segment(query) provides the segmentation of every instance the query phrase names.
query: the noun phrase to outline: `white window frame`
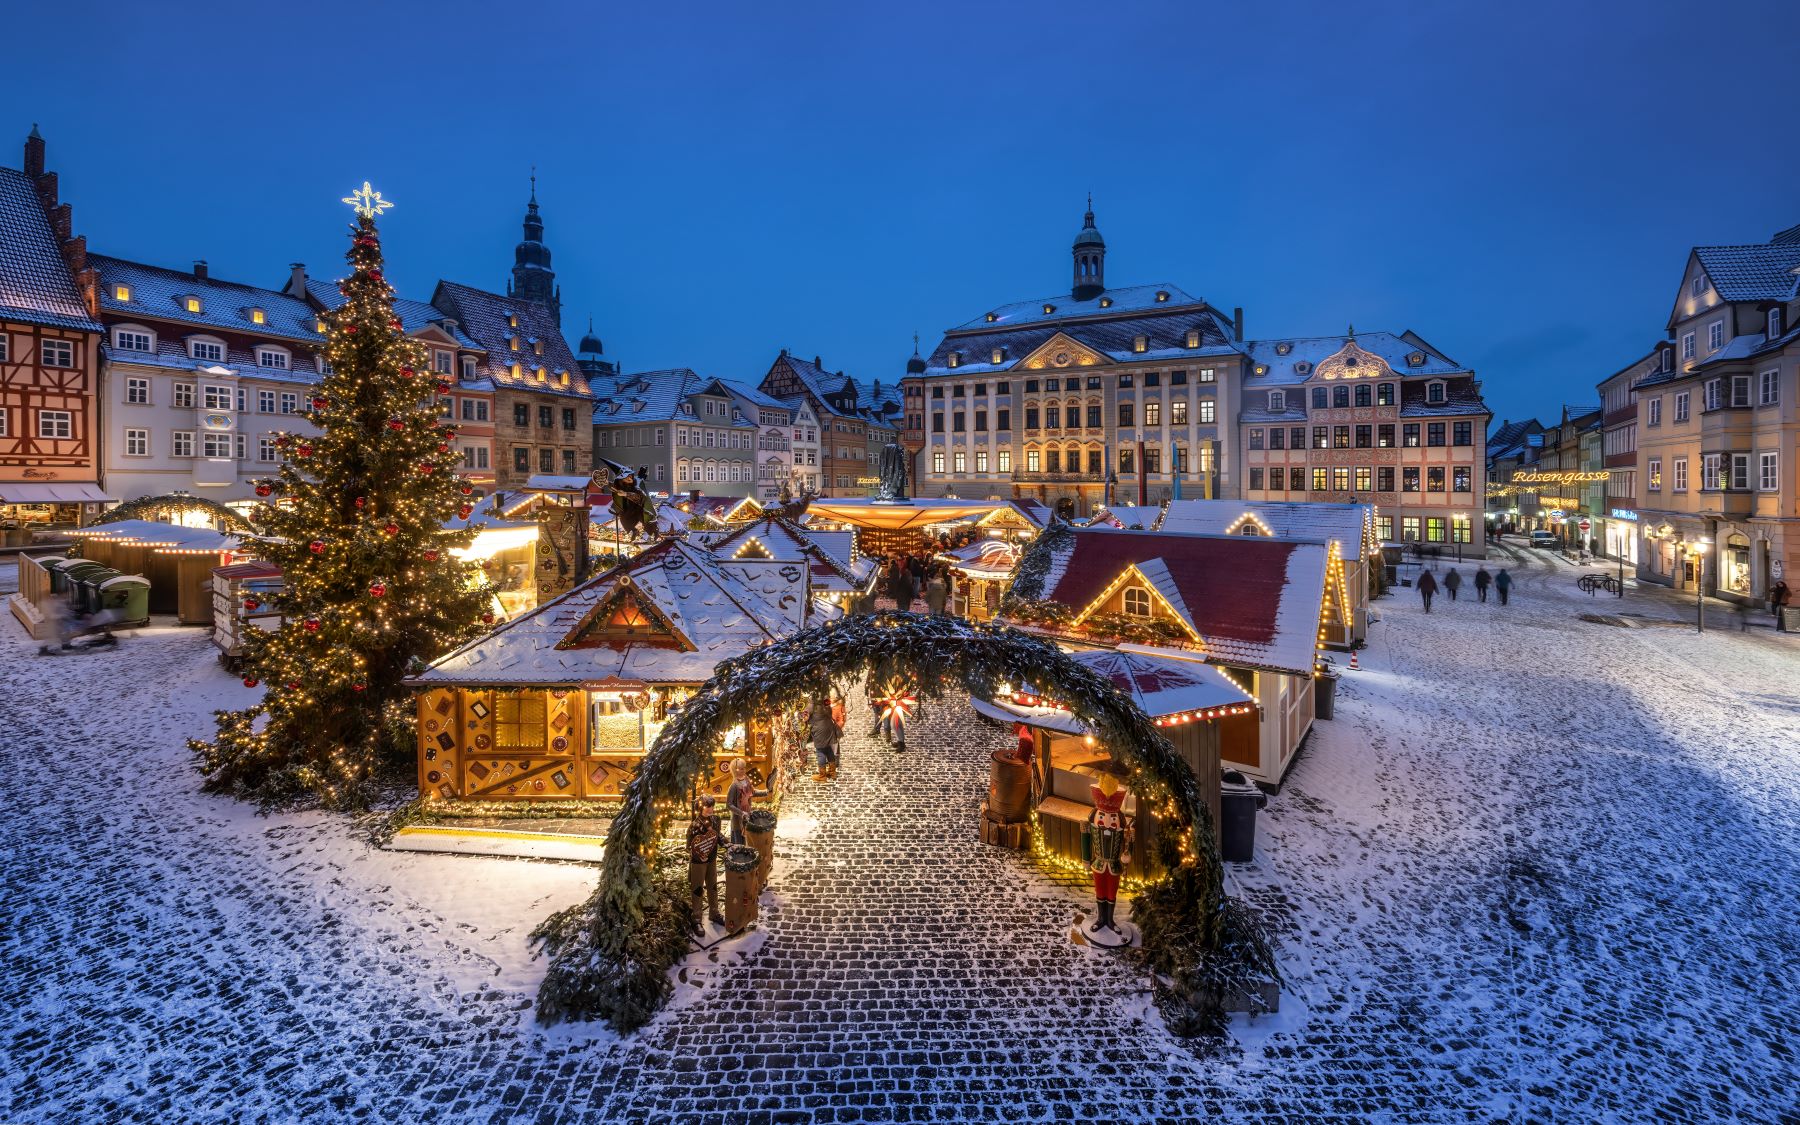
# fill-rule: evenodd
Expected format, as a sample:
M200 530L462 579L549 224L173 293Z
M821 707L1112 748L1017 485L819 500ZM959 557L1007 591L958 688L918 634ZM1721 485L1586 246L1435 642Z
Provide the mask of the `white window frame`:
M291 354L285 349L274 347L259 345L256 350L257 366L280 370L288 370L291 366Z
M1285 410L1285 392L1281 391L1271 391L1269 394L1269 409L1272 411L1280 411Z
M151 405L151 380L147 377L138 377L134 376L125 378L125 403L129 405Z
M1661 426L1662 403L1661 395L1647 399L1647 426Z
M1672 490L1678 492L1688 492L1689 481L1688 476L1688 458L1684 456L1673 458L1671 462L1672 482Z
M198 391L197 384L184 382L177 382L172 385L172 405L177 408L195 408L198 401Z
M203 458L210 460L227 460L232 458L232 434L227 432L204 431L201 436L201 449Z
M1662 462L1660 457L1647 458L1646 468L1647 472L1647 490L1660 492L1662 488Z
M1687 421L1690 416L1691 393L1687 391L1682 391L1675 394L1675 403L1674 422L1679 423Z
M191 458L195 456L195 433L191 431L172 431L171 436L171 456L179 458Z
M1746 374L1731 376L1730 405L1734 407L1747 407L1752 405L1751 376Z
M124 455L128 457L149 457L149 430L144 428L125 428L124 433Z
M1759 372L1759 396L1758 405L1764 406L1777 404L1779 400L1779 368L1774 368Z
M281 392L279 413L285 415L291 415L299 412L299 397L297 392Z
M1723 320L1715 320L1707 325L1709 353L1718 351L1724 346L1725 338Z
M932 457L933 470L934 474L943 475L946 471L946 456L944 451L940 449L933 452Z
M963 473L967 472L967 456L966 452L958 450L953 455L953 470L957 473Z
M0 331L0 362L4 362L9 360L10 350L10 335L4 331Z
M76 366L74 356L74 343L68 340L52 339L45 339L41 341L40 354L40 365L47 368L72 369Z
M9 418L10 414L9 409L0 405L0 437L5 437L10 436ZM4 335L0 333L0 339L4 339Z
M269 434L258 435L257 446L257 461L263 463L273 463L279 458L274 436Z
M1750 453L1731 453L1728 461L1729 475L1724 484L1729 490L1744 491L1750 489Z
M1001 449L997 454L997 471L1003 473L1009 473L1012 471L1011 464L1011 450Z
M113 337L113 347L118 350L146 353L155 352L155 335L149 329L133 325L115 327ZM143 346L136 346L140 341Z
M1447 386L1443 381L1433 380L1426 383L1426 401L1430 404L1441 404L1447 401Z
M1124 615L1141 618L1150 618L1153 613L1153 602L1147 588L1140 586L1128 586L1123 590L1121 604Z
M1696 357L1696 334L1692 330L1681 335L1680 342L1680 352L1682 360L1690 360Z
M188 339L188 351L190 358L207 362L223 362L226 354L226 344L218 338L195 336ZM218 354L212 354L215 349Z
M257 393L257 412L263 414L274 414L277 409L277 399L275 390L259 389Z
M1779 491L1780 485L1778 451L1761 451L1759 455L1759 491L1774 492Z
M454 374L455 361L454 353L446 349L433 349L433 370L439 374Z
M71 440L73 429L73 412L68 410L40 409L37 413L37 438L44 440Z
M1703 386L1703 411L1709 411L1717 410L1722 403L1721 384L1720 378L1706 380Z
M1720 489L1722 484L1722 455L1718 453L1702 454L1701 491L1716 491Z
M1209 398L1200 398L1199 403L1199 410L1198 423L1203 424L1216 424L1216 400Z
M229 385L211 384L203 384L201 388L201 396L202 408L206 410L233 410L235 405L234 388Z

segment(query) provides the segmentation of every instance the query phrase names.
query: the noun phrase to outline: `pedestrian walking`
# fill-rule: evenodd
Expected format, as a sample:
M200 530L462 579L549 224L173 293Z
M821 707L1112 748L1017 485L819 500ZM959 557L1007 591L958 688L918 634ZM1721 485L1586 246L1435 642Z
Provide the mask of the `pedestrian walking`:
M808 718L809 730L818 758L818 770L814 775L814 781L825 781L835 779L838 769L841 728L834 715L832 703L823 693L814 698Z
M1458 592L1462 583L1462 579L1458 571L1454 568L1449 568L1443 583L1444 588L1451 601L1457 601Z
M932 615L943 615L948 601L948 587L942 574L934 574L927 583L924 598Z
M1474 578L1474 585L1478 596L1478 600L1485 603L1489 587L1492 582L1492 575L1483 566L1478 568Z
M1791 600L1790 590L1784 580L1777 580L1769 589L1768 596L1771 612L1775 619L1775 630L1780 631L1786 631L1783 611Z
M689 857L689 883L696 913L703 895L711 922L724 926L725 921L718 907L717 854L721 840L720 820L714 811L715 799L711 794L705 794L696 800L687 835L687 846Z
M1494 580L1494 584L1500 604L1507 605L1509 598L1509 592L1512 584L1512 580L1507 570L1502 568Z
M889 595L899 611L904 613L911 612L911 607L916 595L916 588L912 574L904 565L896 565L889 587Z
M1438 584L1432 573L1428 570L1422 570L1417 584L1417 588L1422 599L1425 612L1430 613L1433 598L1438 588Z

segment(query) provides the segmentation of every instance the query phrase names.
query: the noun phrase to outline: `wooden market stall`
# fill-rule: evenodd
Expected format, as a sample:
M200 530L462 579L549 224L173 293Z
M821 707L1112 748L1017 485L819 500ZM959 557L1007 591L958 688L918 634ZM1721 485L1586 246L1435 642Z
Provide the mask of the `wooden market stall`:
M1105 650L1073 653L1074 660L1091 668L1139 705L1157 724L1194 773L1217 832L1220 810L1220 724L1227 719L1253 717L1258 707L1252 698L1218 670L1202 665ZM1031 782L1037 827L1035 847L1055 860L1080 860L1082 828L1094 807L1091 790L1103 773L1116 773L1111 753L1095 740L1084 723L1054 701L1037 696L1028 684L1015 688L1009 697L971 701L979 713L1030 728L1034 747ZM1158 827L1157 812L1139 803L1135 795L1126 797L1124 812L1135 819L1138 840L1149 841ZM1139 848L1135 876L1144 879L1160 873L1151 848Z
M613 569L442 657L416 676L420 791L429 802L616 800L673 713L709 678L718 663L800 630L828 610L812 602L804 569L778 560L722 560L681 537L669 536ZM720 795L729 784L729 761L741 755L759 785L778 779L780 754L773 722L754 721L729 733L703 785Z
M931 545L928 529L955 521L990 515L1011 505L1000 501L968 501L941 499L919 499L903 501L883 501L817 498L810 501L807 510L809 527L855 529L857 549L863 554L882 558L925 554Z
M1012 542L1001 539L985 539L939 554L936 559L947 564L954 573L951 613L976 622L989 620L997 616L1020 557L1019 549Z
M212 570L234 559L239 542L235 536L205 527L191 527L152 521L124 520L71 530L81 556L124 573L142 576L150 582L149 610L154 614L174 614L181 625L213 625Z

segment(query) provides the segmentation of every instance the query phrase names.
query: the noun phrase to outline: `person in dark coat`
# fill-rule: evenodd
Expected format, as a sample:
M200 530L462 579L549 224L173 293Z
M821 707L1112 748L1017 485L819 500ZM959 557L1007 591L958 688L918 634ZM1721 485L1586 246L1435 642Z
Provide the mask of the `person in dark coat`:
M1443 583L1444 588L1452 601L1457 600L1458 592L1462 583L1462 579L1458 571L1454 568L1449 568Z
M809 732L818 756L819 767L814 776L815 782L835 779L838 769L838 746L843 732L834 715L831 700L821 693L814 700L808 716Z
M1479 600L1485 603L1489 586L1492 582L1492 576L1484 567L1479 567L1474 577L1474 584Z
M1786 631L1783 612L1791 600L1791 593L1784 580L1778 580L1769 588L1768 595L1771 612L1775 619L1775 630L1780 631Z
M1512 580L1507 570L1503 568L1498 573L1494 580L1494 585L1501 605L1507 605L1509 598L1509 592L1512 584Z
M900 612L910 612L912 603L916 595L916 590L912 574L904 565L897 565L890 581L888 594Z
M717 856L721 841L720 819L715 812L715 797L706 793L696 800L687 835L687 846L689 857L689 883L697 916L703 899L710 921L723 927L726 921L718 909Z
M1430 614L1432 600L1438 588L1438 582L1429 570L1422 570L1417 584L1417 588L1421 596L1425 612Z

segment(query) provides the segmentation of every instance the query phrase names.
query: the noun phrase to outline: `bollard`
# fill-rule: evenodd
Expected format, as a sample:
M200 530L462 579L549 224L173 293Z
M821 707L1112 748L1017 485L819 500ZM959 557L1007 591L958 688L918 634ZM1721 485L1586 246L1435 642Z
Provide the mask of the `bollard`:
M758 853L759 861L756 872L758 892L768 884L773 858L773 834L776 824L775 814L769 809L755 809L747 816L745 831L746 843Z

